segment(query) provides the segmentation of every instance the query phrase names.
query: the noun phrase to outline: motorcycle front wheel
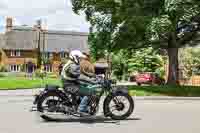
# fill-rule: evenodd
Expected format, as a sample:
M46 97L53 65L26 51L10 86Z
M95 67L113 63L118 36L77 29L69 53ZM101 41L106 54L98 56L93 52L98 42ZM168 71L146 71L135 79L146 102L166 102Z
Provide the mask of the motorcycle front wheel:
M133 112L134 108L134 102L131 96L127 94L119 93L120 94L116 94L113 96L109 96L105 99L104 104L104 112L105 116L108 116L112 118L110 119L117 120L124 120L128 118Z

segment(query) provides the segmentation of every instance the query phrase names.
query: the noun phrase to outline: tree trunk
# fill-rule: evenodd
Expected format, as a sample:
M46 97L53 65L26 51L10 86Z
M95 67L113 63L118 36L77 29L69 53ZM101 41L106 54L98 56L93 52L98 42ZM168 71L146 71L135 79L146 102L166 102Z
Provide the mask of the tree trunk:
M178 74L179 72L178 67L179 69L178 57L179 43L178 45L177 39L176 32L171 32L171 34L169 38L168 45L168 55L169 59L168 64L168 77L167 84L170 85L179 85L179 74Z
M111 73L112 69L111 71L112 65L111 60L111 56L110 51L107 56L107 60L108 68L107 74L107 78L111 78L111 75L112 71Z
M175 48L168 48L168 55L169 59L168 63L169 61L168 72L168 79L167 84L170 85L178 85L178 81L179 77L177 76L179 76L178 71L178 65L179 67L178 62L178 49L177 47Z

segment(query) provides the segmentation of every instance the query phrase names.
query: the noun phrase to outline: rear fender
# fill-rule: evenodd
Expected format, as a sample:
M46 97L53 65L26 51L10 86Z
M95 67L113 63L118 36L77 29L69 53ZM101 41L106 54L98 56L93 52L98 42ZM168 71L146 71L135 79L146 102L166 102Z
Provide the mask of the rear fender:
M67 99L67 98L64 92L58 89L60 88L57 86L53 86L47 85L44 90L39 93L41 94L35 95L35 99L33 103L33 104L37 104L40 98L47 94L48 93L55 93L61 97L63 99Z
M52 91L59 90L59 86L53 85L46 85L44 91Z

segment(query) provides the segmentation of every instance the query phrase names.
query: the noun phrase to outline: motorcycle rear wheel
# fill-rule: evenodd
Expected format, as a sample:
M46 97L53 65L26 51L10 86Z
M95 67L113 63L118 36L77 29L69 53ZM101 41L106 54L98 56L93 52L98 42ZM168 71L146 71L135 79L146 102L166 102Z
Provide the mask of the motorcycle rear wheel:
M44 107L42 106L45 101L46 100L50 97L54 97L52 98L56 97L59 99L55 100L54 101L56 102L58 102L58 100L62 100L62 99L58 94L54 93L48 93L40 97L40 99L38 101L37 106L37 110L40 112L44 112ZM53 101L53 100L51 98L51 101ZM48 102L48 101L47 100L47 102Z
M56 105L53 105L54 104L58 104L58 103L63 101L62 96L61 98L58 94L51 92L49 93L48 93L44 95L38 100L37 107L38 113L39 111L41 115L39 116L42 118L47 121L52 121L60 119L61 118L54 118L47 115L49 113L54 113L54 112L56 109ZM50 99L49 101L52 103L48 103L48 98L51 98L49 97L57 98L56 100ZM47 104L49 105L46 106L43 106L44 103L46 105ZM45 112L47 108L47 110L49 111ZM50 105L48 104L51 104L52 105ZM46 103L45 102L46 100Z

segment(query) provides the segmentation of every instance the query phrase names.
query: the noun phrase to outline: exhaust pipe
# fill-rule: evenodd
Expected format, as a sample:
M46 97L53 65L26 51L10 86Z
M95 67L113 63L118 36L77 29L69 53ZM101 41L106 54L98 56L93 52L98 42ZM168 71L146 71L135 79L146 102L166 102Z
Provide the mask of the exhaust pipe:
M36 106L32 106L32 108L28 111L32 112L34 112L38 111Z

